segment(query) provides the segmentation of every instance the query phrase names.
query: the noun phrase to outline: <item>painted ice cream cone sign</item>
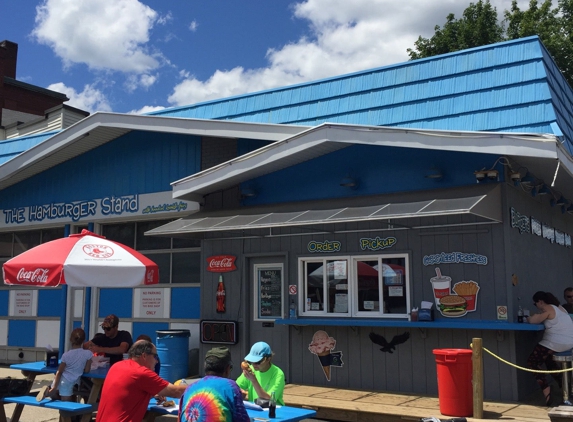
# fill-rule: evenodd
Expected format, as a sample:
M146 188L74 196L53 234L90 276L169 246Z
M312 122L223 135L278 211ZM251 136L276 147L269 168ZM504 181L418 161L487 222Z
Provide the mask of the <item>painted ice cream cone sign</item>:
M320 330L314 333L312 341L309 345L309 351L317 356L321 365L326 378L329 382L331 379L331 366L342 367L343 363L342 360L342 352L332 352L336 344L336 340L333 338L328 336L327 332Z

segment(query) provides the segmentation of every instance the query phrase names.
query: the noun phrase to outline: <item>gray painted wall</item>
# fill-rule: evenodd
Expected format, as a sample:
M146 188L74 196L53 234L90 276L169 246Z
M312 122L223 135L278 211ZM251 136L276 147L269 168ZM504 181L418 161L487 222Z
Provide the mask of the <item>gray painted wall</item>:
M366 255L359 247L360 237L396 236L397 244L383 253L408 253L410 257L412 304L418 307L421 300L433 300L430 277L435 276L435 266L423 266L424 255L455 251L479 253L488 257L488 265L464 264L440 264L442 273L450 275L453 281L474 280L480 284L477 311L466 314L465 319L497 320L497 305L508 305L510 320L514 319L519 302L533 311L530 297L539 289L553 291L559 298L564 287L572 283L572 250L530 234L520 235L518 230L510 228L509 207L513 206L524 214L529 213L565 232L572 233L571 216L549 206L547 198L536 198L509 185L503 191L504 223L478 224L477 218L470 216L441 217L408 222L413 225L434 226L425 229L388 230L386 223L376 222L336 225L335 230L351 232L296 236L259 237L225 240L210 239L203 242L204 258L212 255L229 254L237 256L238 270L224 275L227 292L227 314L215 314L215 297L217 274L204 272L202 288L202 317L238 320L240 328L240 342L232 350L234 361L240 361L254 341L266 340L276 353L275 363L285 371L288 382L356 389L367 389L437 395L435 358L432 351L437 348L469 348L473 337L482 338L484 347L508 361L525 366L528 355L540 337L540 333L485 330L346 327L320 326L292 327L276 326L271 328L252 321L250 267L256 262L285 260L285 298L289 299L287 285L297 283L299 256L309 256L307 245L309 241L338 240L343 245L340 254ZM537 387L530 373L517 370L484 353L485 398L489 400L520 400L537 391ZM308 347L316 330L324 330L337 341L336 350L343 352L343 368L332 368L332 380L327 382L317 357L309 352ZM409 341L399 346L393 354L384 353L367 338L370 330L389 338L408 330L411 336ZM512 285L510 276L515 273L519 278L518 286ZM280 234L295 232L294 228L283 228ZM203 355L210 345L203 345ZM289 300L285 300L285 316ZM352 232L366 228L371 231Z

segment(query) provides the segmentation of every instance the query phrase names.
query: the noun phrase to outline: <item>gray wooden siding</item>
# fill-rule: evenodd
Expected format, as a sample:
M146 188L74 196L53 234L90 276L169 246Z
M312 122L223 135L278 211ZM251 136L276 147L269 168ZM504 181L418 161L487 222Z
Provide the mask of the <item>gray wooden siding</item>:
M523 214L528 214L569 234L573 232L570 216L548 205L548 198L534 197L508 184L504 189L503 207L504 223L480 224L473 216L454 216L427 218L423 220L408 220L409 225L427 227L422 229L388 230L385 222L354 223L335 225L334 231L350 231L342 233L300 235L300 228L273 229L274 234L294 234L290 236L264 237L251 237L229 240L205 240L203 251L204 255L231 254L238 256L237 263L248 263L246 256L266 257L288 253L288 275L284 295L288 299L287 285L298 282L298 257L311 255L307 250L308 241L340 241L343 249L335 255L368 255L358 247L360 237L397 237L397 245L380 253L407 253L410 257L411 306L419 306L420 301L433 299L430 278L435 275L435 265L423 266L424 255L455 251L479 253L488 257L488 265L464 264L440 264L441 272L452 277L452 281L475 280L480 286L476 311L462 317L467 320L497 320L497 305L509 306L509 321L514 321L519 303L532 311L531 295L538 290L549 290L561 299L563 289L573 283L573 250L530 234L519 234L518 230L510 227L509 207L513 206ZM284 327L266 328L260 332L277 352L275 361L285 372L288 382L355 389L367 389L437 395L435 349L448 348L469 349L472 338L482 338L484 346L499 357L525 368L528 355L543 333L486 330L395 328L385 327L342 327L317 325L288 329L288 347L278 349L275 344L285 344L281 334ZM520 400L539 392L532 374L511 367L484 352L485 398L489 400ZM248 339L249 325L253 324L249 308L252 292L247 269L225 274L228 314L223 317L240 320L242 339ZM323 330L337 340L335 351L342 351L344 367L331 369L332 379L327 381L317 357L307 349L316 330ZM384 353L367 338L370 330L389 339L405 331L410 331L410 341L398 346L393 354ZM216 276L206 272L202 290L204 318L224 318L214 313ZM241 359L251 345L241 342L234 349L234 359ZM518 274L519 282L515 287L511 282L511 274ZM312 230L333 230L332 226L315 226ZM268 236L269 230L260 230L259 234ZM288 304L286 299L284 312L286 316Z

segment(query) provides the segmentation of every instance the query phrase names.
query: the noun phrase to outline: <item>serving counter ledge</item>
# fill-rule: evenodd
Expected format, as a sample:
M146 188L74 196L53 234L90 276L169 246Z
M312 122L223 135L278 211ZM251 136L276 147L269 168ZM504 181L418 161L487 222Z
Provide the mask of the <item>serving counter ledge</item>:
M303 326L314 326L321 325L325 326L374 327L412 327L425 328L448 329L466 329L489 330L518 331L544 331L544 324L517 323L497 321L493 320L463 320L447 318L431 321L415 321L388 319L340 318L297 318L295 319L278 319L274 321L278 325Z

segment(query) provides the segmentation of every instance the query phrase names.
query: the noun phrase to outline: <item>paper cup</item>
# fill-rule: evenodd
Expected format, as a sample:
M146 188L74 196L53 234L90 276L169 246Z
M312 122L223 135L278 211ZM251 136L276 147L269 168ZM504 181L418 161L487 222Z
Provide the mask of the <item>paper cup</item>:
M451 295L451 276L440 276L432 277L430 280L432 284L435 301L436 307L438 308L440 303L440 299L445 296Z

